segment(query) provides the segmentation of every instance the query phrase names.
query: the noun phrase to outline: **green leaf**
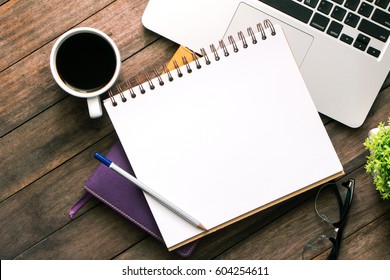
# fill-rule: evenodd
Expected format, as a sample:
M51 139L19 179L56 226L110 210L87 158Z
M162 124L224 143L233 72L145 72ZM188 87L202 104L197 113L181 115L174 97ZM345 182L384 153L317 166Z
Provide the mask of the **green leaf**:
M367 159L365 167L366 172L372 174L376 188L380 193L383 199L390 199L390 117L388 120L388 126L381 122L378 126L378 132L369 136L363 143L366 149L370 151L370 155L366 157Z

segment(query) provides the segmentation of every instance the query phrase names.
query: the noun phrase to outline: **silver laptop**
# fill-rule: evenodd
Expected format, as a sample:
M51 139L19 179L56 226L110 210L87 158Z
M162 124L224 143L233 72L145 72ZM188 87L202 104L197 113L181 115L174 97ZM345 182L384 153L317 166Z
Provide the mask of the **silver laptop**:
M351 127L359 127L364 121L390 69L389 37L390 33L390 0L240 0L150 0L143 15L143 23L145 27L196 52L223 38L226 43L229 35L235 36L238 31L246 31L249 26L255 28L257 23L267 19L282 26L301 72L319 112Z

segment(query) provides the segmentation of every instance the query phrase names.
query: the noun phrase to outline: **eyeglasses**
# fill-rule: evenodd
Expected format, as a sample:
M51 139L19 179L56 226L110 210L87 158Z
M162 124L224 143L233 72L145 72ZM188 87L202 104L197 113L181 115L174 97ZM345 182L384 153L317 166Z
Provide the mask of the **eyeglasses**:
M337 259L339 251L342 235L342 231L345 225L347 216L352 202L355 185L355 179L350 179L338 186L336 183L329 183L322 186L317 193L315 200L315 211L322 220L325 221L329 230L322 234L315 240L305 245L302 254L303 259L324 258L328 260L333 260ZM330 249L330 253L327 255L323 253Z

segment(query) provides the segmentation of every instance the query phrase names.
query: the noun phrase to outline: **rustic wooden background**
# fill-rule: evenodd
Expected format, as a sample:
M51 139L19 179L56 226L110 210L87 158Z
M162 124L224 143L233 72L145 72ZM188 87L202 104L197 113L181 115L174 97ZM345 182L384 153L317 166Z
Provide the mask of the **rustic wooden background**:
M0 259L175 259L180 258L177 254L168 252L164 246L106 206L93 199L72 221L68 216L69 207L83 195L83 184L98 164L92 155L96 151L107 152L117 137L107 115L97 120L89 119L85 101L65 94L55 83L50 73L49 62L50 51L56 39L67 30L79 26L86 26L100 29L112 37L119 47L123 61L119 84L146 69L152 69L170 60L178 45L144 28L140 20L148 0L102 0L32 1L0 0L0 144L1 150L0 171ZM369 130L381 121L386 121L390 111L390 77L388 77L365 123L359 129L353 129L324 117L324 123L346 172L345 178L356 178L356 191L340 253L340 259L390 259L390 201L382 201L364 167L366 152L362 144ZM208 236L201 240L190 259L300 259L302 249L305 243L321 233L323 228L314 211L314 197L316 189L308 192Z

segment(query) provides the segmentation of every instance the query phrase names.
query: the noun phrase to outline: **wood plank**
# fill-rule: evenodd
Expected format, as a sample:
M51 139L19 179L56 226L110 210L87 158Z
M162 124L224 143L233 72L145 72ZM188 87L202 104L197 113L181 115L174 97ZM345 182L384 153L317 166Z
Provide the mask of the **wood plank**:
M124 87L125 81L141 73L140 79L145 80L143 71L149 71L167 62L178 46L143 28L140 18L148 0L107 0L103 1L73 0L62 2L55 0L45 4L35 1L0 0L0 19L3 27L0 31L0 48L11 54L0 61L0 89L2 96L0 103L0 144L3 151L7 151L7 161L0 162L1 177L0 200L0 259L182 259L177 254L168 252L164 246L106 206L93 200L71 221L67 215L69 208L83 194L82 185L98 164L91 156L96 150L105 153L117 138L107 114L99 120L89 120L85 101L67 95L55 84L50 72L48 61L52 45L57 37L67 30L76 26L89 26L101 29L114 39L121 52L123 65L118 83ZM362 144L369 130L381 121L386 121L390 110L390 78L389 74L365 123L359 129L351 129L323 115L323 121L339 156L348 175L356 178L356 191L340 253L340 259L388 259L390 253L388 245L390 207L388 201L383 201L373 186L371 176L365 173L363 167L367 153ZM299 259L304 244L324 230L313 209L315 190L310 191L203 238L190 259Z
M86 179L86 175L92 172L96 167L98 163L92 160L92 153L97 150L103 152L107 151L116 138L116 134L112 134L95 145L69 160L46 175L38 179L30 185L12 196L0 204L0 219L2 222L2 227L0 227L0 235L4 237L0 241L0 255L1 259L12 259L67 224L71 222L68 213L71 206L84 194L83 185ZM88 205L81 209L77 216L81 216L85 212L97 204L96 200L92 200ZM18 242L12 242L15 236L18 236Z
M387 87L380 92L366 120L362 126L358 128L350 128L338 122L333 122L326 126L327 131L336 150L337 154L341 161L346 172L350 172L357 165L363 164L365 160L366 151L363 145L364 142L367 137L369 130L377 126L379 122L386 122L389 116L387 112L390 112L390 87Z
M141 231L133 224L129 222L118 214L113 212L106 205L100 204L98 206L70 224L60 229L56 232L16 258L17 259L42 259L46 260L57 259L109 259L121 252L124 244L133 244L146 235L145 233ZM70 225L74 230L69 230Z
M0 64L0 72L21 59L38 49L57 36L81 22L113 2L113 0L106 0L97 2L92 0L71 0L67 1L55 0L49 1L10 1L0 6L0 21L2 24L0 31L0 50L8 55L2 57Z
M267 209L207 236L201 239L194 252L188 259L211 259L215 258L222 253L248 237L271 222L279 218L313 195L315 191L311 190L301 195ZM178 258L178 257L169 253L165 247L155 242L152 238L148 237L121 254L115 259L167 259Z
M107 152L117 138L113 132L112 134L62 165L4 202L0 204L0 217L5 225L0 230L0 234L5 237L0 242L0 256L4 259L16 258L21 259L109 259L146 237L146 233L102 203L95 207L97 200L94 199L77 214L75 220L70 220L67 214L70 208L81 196L84 192L82 187L85 180L85 173L90 174L96 167L98 162L92 159L93 153L98 150L103 153ZM10 242L14 235L18 235L18 243ZM59 183L58 178L63 178Z
M308 242L314 239L327 229L326 224L321 221L314 211L314 196L301 205L289 212L276 222L268 225L219 256L218 259L300 259L303 247ZM348 222L343 235L347 236L363 227L390 211L390 204L380 199L375 189L372 185L370 175L366 174L363 168L361 168L349 176L356 179L357 184L356 186L353 204L350 210ZM364 252L367 259L373 259L376 257L368 252Z
M363 260L390 260L390 242L389 244L390 236L390 213L386 213L386 214L346 238L341 244L339 259L348 260L354 259Z
M102 118L91 122L87 113L85 101L69 97L63 100L41 114L39 118L35 118L0 139L0 144L4 150L10 151L7 161L1 161L0 167L3 171L2 178L3 186L0 191L0 201L2 201L16 192L24 188L50 171L54 169L111 132L113 129L109 121L108 117Z

